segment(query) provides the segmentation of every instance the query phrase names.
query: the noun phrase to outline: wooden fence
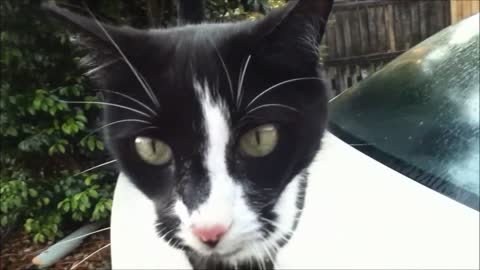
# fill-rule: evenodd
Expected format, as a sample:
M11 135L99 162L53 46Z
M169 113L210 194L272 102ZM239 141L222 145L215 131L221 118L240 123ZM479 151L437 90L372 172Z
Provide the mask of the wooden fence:
M479 12L480 8L480 0L451 0L451 19L452 23L455 23L463 19Z
M364 0L354 0L340 1L336 0L335 4L327 26L323 44L327 46L327 56L324 60L324 77L328 79L328 84L331 90L331 95L335 95L377 70L397 56L450 24L450 0L444 0Z

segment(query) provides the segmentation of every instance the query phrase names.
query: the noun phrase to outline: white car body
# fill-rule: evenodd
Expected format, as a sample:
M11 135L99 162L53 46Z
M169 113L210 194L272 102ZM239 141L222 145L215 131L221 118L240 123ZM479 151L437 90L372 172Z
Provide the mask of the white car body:
M479 238L480 216L479 212L422 185L369 157L327 132L323 139L322 148L311 166L305 205L298 227L289 243L279 252L276 269L426 269L478 269L480 248ZM114 196L111 222L112 264L113 269L186 269L191 268L183 252L173 249L157 236L154 226L156 221L152 203L121 174L118 180Z

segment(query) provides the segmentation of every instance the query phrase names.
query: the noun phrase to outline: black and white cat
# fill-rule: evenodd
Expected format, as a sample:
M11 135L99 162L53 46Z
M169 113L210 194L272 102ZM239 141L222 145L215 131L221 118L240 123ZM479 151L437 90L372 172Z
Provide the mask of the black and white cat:
M93 16L82 16L52 5L46 7L69 24L82 36L81 41L91 49L90 63L95 65L94 79L99 88L106 89L105 136L108 148L119 164L121 171L114 200L112 223L112 251L114 268L192 268L196 269L229 268L274 268L278 253L294 233L303 208L309 167L318 150L325 127L327 110L327 95L318 71L319 59L318 48L334 0L293 0L259 20L231 23L190 25L166 29L144 30L100 24Z

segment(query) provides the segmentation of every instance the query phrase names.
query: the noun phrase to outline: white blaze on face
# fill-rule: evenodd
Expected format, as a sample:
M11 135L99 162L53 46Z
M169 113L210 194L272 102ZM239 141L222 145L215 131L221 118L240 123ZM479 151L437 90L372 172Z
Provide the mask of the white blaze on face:
M203 119L202 128L205 133L205 147L203 154L204 165L207 170L210 188L206 200L195 209L190 215L184 203L180 200L176 201L173 211L181 220L180 230L178 234L187 244L202 253L207 254L212 252L202 244L200 240L193 235L191 226L200 227L210 227L216 225L230 227L216 247L216 253L227 253L239 247L243 240L242 237L248 228L252 233L260 227L257 221L257 215L248 207L242 186L234 181L227 170L226 156L227 146L231 135L228 123L229 117L229 112L222 100L214 100L211 95L206 85L195 82L194 86L202 108Z
M236 194L241 191L228 173L226 161L226 149L230 136L230 131L228 123L229 112L221 101L214 101L206 84L202 86L197 81L194 85L201 103L204 122L203 127L206 137L206 146L204 150L204 165L208 172L208 176L210 183L210 193L206 200L197 210L192 213L192 222L195 226L204 227L212 226L218 224L229 226L232 221L232 211Z

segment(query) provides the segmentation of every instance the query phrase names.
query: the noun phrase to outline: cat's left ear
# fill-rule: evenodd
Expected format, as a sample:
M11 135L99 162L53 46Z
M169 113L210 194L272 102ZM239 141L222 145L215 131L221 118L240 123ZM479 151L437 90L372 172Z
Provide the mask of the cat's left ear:
M265 61L270 62L275 66L279 68L297 69L310 68L317 65L319 60L319 46L326 27L327 21L333 5L333 0L290 0L284 7L273 11L262 19L255 23L252 33L257 40L260 39L260 54Z

